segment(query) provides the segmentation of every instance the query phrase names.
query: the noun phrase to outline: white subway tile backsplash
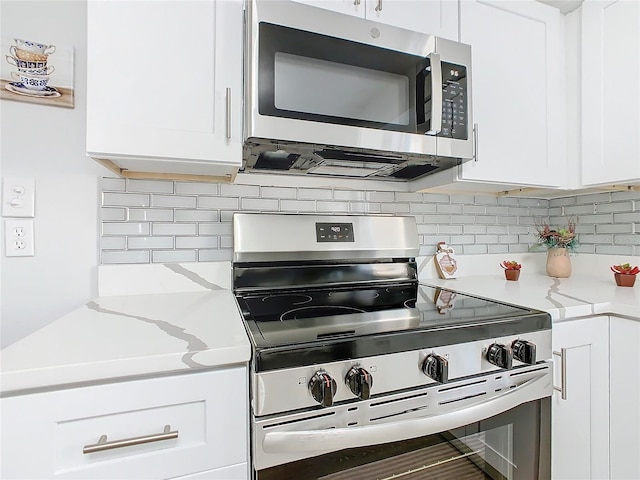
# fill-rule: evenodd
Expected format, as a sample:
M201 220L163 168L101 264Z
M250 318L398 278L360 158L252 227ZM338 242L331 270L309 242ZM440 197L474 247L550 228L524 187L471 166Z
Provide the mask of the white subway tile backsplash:
M487 233L487 226L485 225L467 224L463 225L463 233L466 234L483 234Z
M128 221L140 221L169 222L173 221L174 211L170 209L150 208L144 209L130 208Z
M230 197L260 197L260 186L242 185L224 184L220 184L220 195Z
M603 224L593 225L595 232L589 232L592 233L604 234L607 233L634 233L634 224L630 223L621 223L619 224ZM640 231L637 231L638 235L640 235ZM575 229L578 231L578 228Z
M125 191L126 187L126 180L123 178L114 178L102 177L100 184L103 191Z
M333 194L331 190L318 189L308 188L298 188L297 198L300 200L330 200L333 198Z
M410 204L406 203L382 203L382 213L400 213L405 214L410 212Z
M218 197L212 196L208 197L202 196L198 198L197 207L203 209L210 209L233 210L238 210L240 203L240 199L235 197Z
M139 194L117 193L113 193L103 192L102 199L102 206L118 206L141 207L146 207L150 206L150 194Z
M142 250L136 251L122 251L102 250L101 260L102 264L130 264L149 263L150 256L150 252Z
M202 223L198 224L198 235L233 235L233 226L231 222L224 223Z
M488 246L486 245L464 245L461 253L465 254L484 254L488 253Z
M101 250L126 250L126 237L122 236L123 237L119 237L113 236L115 237L102 236L100 240L100 246Z
M640 191L607 192L558 198L553 200L505 196L372 191L291 187L272 187L159 180L130 180L105 178L101 180L102 196L101 220L103 233L100 242L102 264L228 261L232 260L233 239L232 218L235 211L255 211L339 214L368 214L413 215L416 219L421 244L420 255L434 255L438 241L447 241L459 254L510 253L524 253L536 245L535 225L544 222L563 228L571 217L576 218L580 252L627 255L640 253Z
M337 213L348 213L350 209L350 205L349 202L327 201L316 201L316 208L317 212L324 213L328 213L332 212Z
M152 263L174 263L193 262L197 260L197 250L153 250L152 253Z
M205 249L210 248L218 248L219 237L215 236L199 236L195 237L176 237L175 242L175 248L180 249L190 249L194 248L197 249L201 248Z
M175 193L179 195L219 195L219 184L214 183L192 182L176 182L175 187Z
M417 214L432 213L436 213L437 205L433 204L423 203L410 203L410 212Z
M171 195L173 196L165 195L153 194L151 200L153 207L163 207L186 208L196 208L197 204L197 197L193 196L185 196Z
M172 181L153 180L149 180L127 179L126 186L126 192L162 193L169 194L174 193L174 185Z
M198 261L203 262L232 261L232 249L226 249L222 250L198 250Z
M127 248L130 249L173 249L174 245L174 237L127 237Z
M613 214L613 218L615 223L640 222L640 210L632 213L617 213Z
M100 213L102 221L127 221L127 208L114 208L102 207Z
M279 200L275 199L251 198L241 198L240 201L241 210L246 210L268 212L277 212L279 205Z
M180 209L175 211L174 217L176 222L217 222L221 216L217 210L182 210Z
M197 234L198 224L194 223L190 224L184 223L154 223L152 226L152 235L162 235L185 236L193 236Z
M463 233L463 229L462 225L439 225L438 228L438 233L440 234L444 233L445 234L455 234L459 235Z
M495 245L488 245L488 252L489 254L494 253L509 253L509 245L503 244L499 244Z
M436 212L438 213L461 214L463 213L463 205L459 204L437 204L436 208ZM467 213L469 212L464 212Z
M395 196L394 192L383 192L371 191L366 193L366 197L367 201L372 202L392 202L395 200Z
M632 212L634 208L634 204L631 200L627 202L606 203L600 204L595 204L595 213L614 212Z
M634 255L634 247L630 245L595 245L595 253L600 254L623 255Z
M133 222L129 223L117 222L108 222L102 224L102 235L150 235L150 223L145 223Z
M286 212L315 212L315 201L311 200L280 200L280 207L281 211Z
M294 188L270 187L261 187L261 197L264 198L290 199L295 199L297 195L297 190Z
M618 234L620 235L614 235L614 243L620 245L640 245L640 234L628 235L624 235Z

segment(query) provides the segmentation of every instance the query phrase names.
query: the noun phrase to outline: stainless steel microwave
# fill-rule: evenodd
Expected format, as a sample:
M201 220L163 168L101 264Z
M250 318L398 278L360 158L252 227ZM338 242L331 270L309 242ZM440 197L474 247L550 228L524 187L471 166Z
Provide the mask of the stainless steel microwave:
M471 46L432 36L287 0L249 0L246 5L245 34L245 97L243 171L253 172L402 180L414 179L452 167L472 158L474 150L472 119Z

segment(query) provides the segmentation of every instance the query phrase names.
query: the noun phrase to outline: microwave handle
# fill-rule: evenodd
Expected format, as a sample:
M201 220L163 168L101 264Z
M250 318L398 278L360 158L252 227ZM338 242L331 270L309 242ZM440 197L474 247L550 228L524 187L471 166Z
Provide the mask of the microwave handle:
M432 104L432 110L431 129L426 132L427 134L436 135L441 132L442 126L443 88L441 59L439 54L435 53L428 54L430 60L431 74L431 86L432 90L431 94Z
M546 374L525 382L514 389L510 389L496 397L463 407L453 411L433 416L370 426L324 429L320 430L271 432L266 434L263 441L264 452L273 454L292 453L318 454L346 449L392 442L440 433L494 416L507 411L529 401L551 396L553 387L550 374Z

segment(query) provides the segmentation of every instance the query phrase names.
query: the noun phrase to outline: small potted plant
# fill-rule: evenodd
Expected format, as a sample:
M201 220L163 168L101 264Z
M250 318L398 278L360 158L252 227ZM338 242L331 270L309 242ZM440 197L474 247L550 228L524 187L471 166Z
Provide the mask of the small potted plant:
M630 263L624 263L626 264L615 265L610 268L614 273L615 281L618 286L633 287L635 282L636 276L640 271L638 266L631 267Z
M505 276L507 280L513 281L517 281L519 279L520 271L523 266L516 261L508 261L504 260L500 265L504 270Z
M569 253L574 253L578 246L575 221L570 219L565 228L560 228L556 229L551 227L546 223L540 223L536 222L537 235L539 244L547 248L548 253L546 267L547 274L552 277L561 278L568 278L571 274L571 263L569 257Z

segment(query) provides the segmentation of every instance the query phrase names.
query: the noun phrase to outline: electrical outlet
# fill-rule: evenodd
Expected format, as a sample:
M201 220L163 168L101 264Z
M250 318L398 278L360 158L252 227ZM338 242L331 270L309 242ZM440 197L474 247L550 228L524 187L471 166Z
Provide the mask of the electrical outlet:
M18 256L34 256L34 220L5 220L5 253L7 257Z

